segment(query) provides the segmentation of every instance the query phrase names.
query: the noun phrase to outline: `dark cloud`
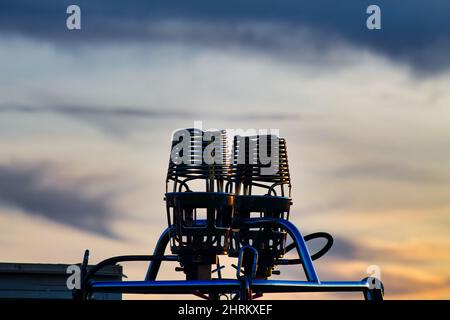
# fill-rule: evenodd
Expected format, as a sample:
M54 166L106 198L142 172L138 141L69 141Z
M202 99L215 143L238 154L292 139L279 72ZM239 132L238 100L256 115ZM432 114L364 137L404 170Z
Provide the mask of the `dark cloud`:
M334 46L336 41L341 41L382 53L401 62L408 63L422 71L437 71L450 66L450 21L448 17L450 2L443 0L420 1L380 0L375 2L382 8L382 31L369 31L365 26L367 14L365 9L374 1L362 0L352 0L341 2L326 0L309 1L287 0L283 1L259 0L239 0L221 1L193 0L119 1L79 0L75 2L82 8L82 31L70 33L65 27L66 7L74 1L56 1L9 0L0 2L0 29L3 34L19 34L58 42L89 41L185 41L192 43L223 45L233 44L278 54L289 52L295 56L306 48L326 51ZM165 21L182 22L177 29L160 23ZM294 36L305 30L312 34L307 38Z
M44 217L48 219L86 231L112 238L117 238L108 225L115 216L115 211L112 204L113 198L109 195L90 195L87 191L87 182L83 180L75 181L66 177L62 178L55 173L56 168L48 164L11 164L0 164L0 203L21 209L27 214Z

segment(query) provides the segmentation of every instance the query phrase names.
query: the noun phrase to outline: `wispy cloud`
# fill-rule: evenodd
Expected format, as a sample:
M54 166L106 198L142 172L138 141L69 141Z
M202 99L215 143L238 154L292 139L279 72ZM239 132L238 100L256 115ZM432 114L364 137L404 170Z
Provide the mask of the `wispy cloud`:
M0 113L19 113L36 115L55 114L60 114L70 118L78 119L95 126L103 131L111 134L115 136L120 136L127 135L137 128L136 123L141 121L173 120L192 119L192 121L196 120L217 119L237 121L253 121L257 122L270 120L277 121L296 121L302 119L298 113L283 112L271 113L244 112L240 113L226 113L212 112L207 114L200 112L186 110L177 110L157 109L133 107L101 107L75 106L71 105L67 106L49 106L0 106Z
M123 119L132 118L140 118L138 119L147 118L153 119L164 118L179 118L196 115L194 113L183 111L153 110L155 109L133 108L122 107L116 108L101 107L73 106L48 106L42 107L20 106L9 107L5 106L0 108L0 112L13 112L34 114L49 113L59 113L71 116L83 117L84 118L93 118L100 117L98 118L119 117Z
M56 167L49 164L6 163L0 165L0 204L16 207L33 216L39 216L89 232L97 233L110 238L117 238L116 234L110 229L109 224L116 214L113 204L113 199L111 194L93 195L88 192L89 181L81 179L79 180L58 176Z
M156 119L163 118L178 119L186 117L201 117L203 114L199 112L195 112L180 110L150 109L131 107L110 107L66 106L46 106L42 107L20 106L0 106L0 113L27 113L31 114L54 113L58 113L73 116L87 118L102 118L141 119ZM219 118L223 118L245 120L266 120L270 119L281 120L298 120L301 115L294 113L287 113L283 112L273 113L256 113L242 112L244 113L221 114L219 113L210 115L207 117Z

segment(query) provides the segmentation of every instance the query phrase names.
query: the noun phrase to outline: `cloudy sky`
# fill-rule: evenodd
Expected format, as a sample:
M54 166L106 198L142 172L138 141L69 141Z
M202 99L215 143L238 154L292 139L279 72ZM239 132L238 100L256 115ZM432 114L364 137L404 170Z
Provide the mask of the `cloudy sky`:
M202 120L205 128L275 128L287 139L293 186L292 219L304 233L324 230L336 236L335 247L316 264L322 280L360 280L369 265L380 265L387 298L450 298L450 26L448 1L335 1L204 0L136 1L4 1L0 2L0 241L2 262L34 262L79 263L85 248L91 249L93 263L112 255L150 253L166 224L163 196L170 137L173 129L193 126L195 120ZM69 31L66 27L66 6L76 3L81 7L81 30ZM371 3L380 5L382 30L368 31L366 9ZM145 266L127 265L129 278L143 277ZM282 270L284 279L304 277L298 268ZM169 264L161 277L180 277ZM333 295L304 295L308 297L337 297Z

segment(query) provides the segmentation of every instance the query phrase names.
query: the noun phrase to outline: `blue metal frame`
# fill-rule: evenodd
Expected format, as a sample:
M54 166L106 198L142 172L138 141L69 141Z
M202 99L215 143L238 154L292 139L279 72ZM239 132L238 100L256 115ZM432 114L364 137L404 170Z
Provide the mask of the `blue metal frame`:
M169 234L170 228L166 229L159 239L153 255L144 256L120 256L107 259L101 262L88 272L84 269L81 289L77 291L75 296L81 299L87 299L94 292L111 292L153 294L194 294L203 296L210 294L239 293L242 300L251 299L251 292L264 293L323 292L362 292L366 300L382 300L384 288L378 279L379 287L373 287L373 279L367 278L360 281L320 281L316 271L304 237L295 225L286 220L277 218L251 218L240 221L241 225L249 227L264 227L271 226L284 229L292 238L300 258L294 261L302 266L308 281L259 279L252 279L248 274L236 279L192 280L183 280L157 281L156 278L162 261L178 261L178 257L173 255L165 256L164 252L170 240ZM95 273L105 266L126 261L151 261L144 281L102 282L90 280ZM83 265L87 265L87 255L85 257Z
M229 293L238 292L241 288L241 281L237 279L218 279L214 280L172 280L150 281L101 282L92 282L89 287L89 291L94 292L111 292L157 294L191 294L196 291L202 292ZM318 283L319 282L287 280L268 280L252 279L251 286L254 292L273 293L315 292L362 292L370 290L370 281L366 279L359 281L329 281Z

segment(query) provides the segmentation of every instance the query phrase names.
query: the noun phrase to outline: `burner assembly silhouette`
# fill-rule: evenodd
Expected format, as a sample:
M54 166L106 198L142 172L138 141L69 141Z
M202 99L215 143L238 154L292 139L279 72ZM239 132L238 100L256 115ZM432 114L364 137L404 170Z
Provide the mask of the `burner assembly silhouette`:
M282 258L286 251L286 231L282 228L273 225L266 227L251 227L244 222L252 217L289 220L289 210L292 203L290 196L291 187L287 156L286 143L284 139L268 135L264 136L245 137L235 136L233 147L233 163L235 192L234 223L238 231L233 232L229 256L238 258L240 249L245 246L252 246L258 252L258 265L256 271L256 278L267 278L271 276L276 263L277 259ZM271 162L267 163L268 158L273 158ZM266 161L260 159L267 155Z
M199 129L182 129L174 133L167 174L165 198L168 226L158 240L153 255L134 255L111 257L87 270L89 251L85 252L81 270L81 288L74 291L74 299L91 299L94 292L115 292L139 294L191 294L207 299L217 300L224 297L237 300L250 300L260 297L265 293L324 292L361 292L366 300L383 300L384 289L381 280L374 278L366 278L360 281L320 281L312 261L323 256L333 245L333 237L324 231L303 236L298 229L289 219L291 204L291 183L285 139L272 135L235 136L230 149L227 133L223 130L213 131L203 131ZM138 281L94 281L93 276L105 266L129 261L150 261L145 279ZM284 265L301 265L307 280L272 280L271 276L279 274L277 267ZM156 280L162 261L179 263L175 270L185 273L186 280ZM222 277L221 255L237 259L236 264L231 264L236 270L236 277L228 280ZM326 245L311 256L306 242L319 238L327 239ZM295 249L298 256L294 259L284 259L285 254ZM165 255L168 246L173 254Z
M188 129L175 133L172 143L172 150L167 177L165 198L172 252L177 255L184 271L188 280L203 279L211 279L211 265L218 264L218 256L228 253L234 201L234 195L225 191L231 172L226 134L222 132L205 133L197 129ZM209 148L214 154L204 152ZM189 153L186 160L183 151ZM213 161L216 156L220 161ZM193 190L194 183L198 189Z

